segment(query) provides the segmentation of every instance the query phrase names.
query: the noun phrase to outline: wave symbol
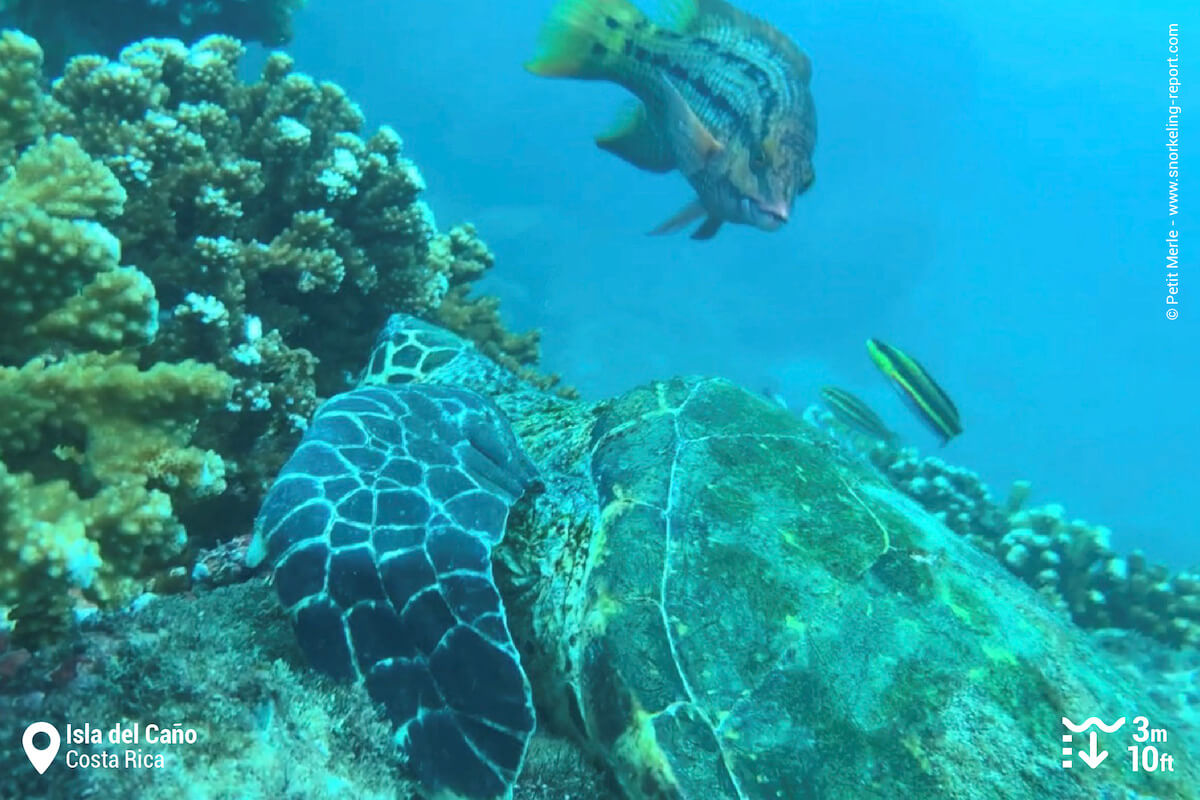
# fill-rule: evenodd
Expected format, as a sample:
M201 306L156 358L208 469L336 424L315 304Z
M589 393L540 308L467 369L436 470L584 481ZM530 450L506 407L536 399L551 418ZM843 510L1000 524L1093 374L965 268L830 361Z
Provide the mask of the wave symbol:
M1093 716L1088 718L1082 723L1077 725L1073 723L1066 717L1062 717L1062 724L1074 733L1080 733L1093 725L1097 726L1102 731L1110 734L1115 732L1124 725L1126 718L1122 717L1110 726L1107 725L1097 717Z

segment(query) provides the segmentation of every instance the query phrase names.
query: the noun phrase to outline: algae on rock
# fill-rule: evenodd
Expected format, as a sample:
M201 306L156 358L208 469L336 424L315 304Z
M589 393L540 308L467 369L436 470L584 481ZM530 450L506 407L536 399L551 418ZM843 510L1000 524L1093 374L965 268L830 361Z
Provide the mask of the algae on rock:
M65 723L111 726L119 722L178 723L197 732L195 744L141 747L144 752L163 752L164 769L66 769L60 757L45 775L35 773L19 747L0 748L0 796L64 800L82 797L203 798L280 798L400 800L412 797L417 788L401 772L388 727L361 687L338 686L307 667L270 587L259 579L215 590L157 599L134 613L104 613L60 646L37 653L12 675L0 674L0 739L16 742L31 718L47 720L62 730ZM528 774L515 791L513 800L588 800L612 796L600 773L564 741L540 734L530 749ZM50 673L71 675L70 679L46 680Z

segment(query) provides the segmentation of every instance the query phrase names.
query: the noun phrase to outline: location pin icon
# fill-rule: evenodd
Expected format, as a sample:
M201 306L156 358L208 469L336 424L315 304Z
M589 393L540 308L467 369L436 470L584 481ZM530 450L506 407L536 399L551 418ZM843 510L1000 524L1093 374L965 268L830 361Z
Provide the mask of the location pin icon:
M47 722L39 721L30 725L25 729L22 739L23 748L31 763L39 774L43 774L54 760L60 747L60 734L54 726ZM49 738L49 742L45 748L39 748L34 745L34 737L39 733L45 733Z

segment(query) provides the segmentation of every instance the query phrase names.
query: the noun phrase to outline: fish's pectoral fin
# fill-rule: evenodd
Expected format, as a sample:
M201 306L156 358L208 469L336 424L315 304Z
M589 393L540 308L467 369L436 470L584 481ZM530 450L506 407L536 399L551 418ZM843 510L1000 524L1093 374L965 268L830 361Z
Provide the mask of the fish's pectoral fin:
M635 101L632 106L624 110L609 130L596 137L596 143L600 148L612 153L640 169L662 173L671 171L677 166L660 125L655 125L649 116L643 103Z
M695 113L677 88L665 74L660 73L664 111L665 136L674 154L677 167L687 176L691 176L708 164L711 159L723 152L724 148Z
M662 235L677 232L695 220L705 215L706 211L698 200L690 203L684 207L678 212L654 229L650 231L648 235Z
M711 239L716 235L723 223L723 221L714 216L709 216L702 225L691 234L691 239L702 241Z

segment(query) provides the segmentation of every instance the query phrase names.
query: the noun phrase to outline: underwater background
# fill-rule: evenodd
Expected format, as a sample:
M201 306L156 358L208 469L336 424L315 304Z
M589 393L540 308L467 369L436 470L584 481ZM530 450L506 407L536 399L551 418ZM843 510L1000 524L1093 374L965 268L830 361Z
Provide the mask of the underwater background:
M729 120L751 108L803 107L804 57L718 0L661 0L681 15L654 34L623 0L405 4L348 0L0 0L0 743L0 797L444 797L580 800L597 797L959 798L1196 798L1200 785L1200 546L1196 518L1200 338L1189 315L1189 209L1167 216L1167 23L1193 25L1177 6L811 3L747 0L743 7L794 39L812 59L817 179L777 233L728 224L710 241L646 233L694 195L683 179L636 170L593 145L628 95L609 83L536 79L572 71L571 51L599 63L646 44L687 80L663 93L673 159L746 147ZM194 747L162 742L152 770L108 769L96 740L39 764L30 751L34 719L49 733L155 720L196 729ZM1061 725L1139 715L1156 731L1154 762L1065 763ZM808 123L751 138L747 158L790 173ZM1180 319L1165 318L1167 230L1184 231ZM750 79L761 92L734 109L722 94ZM761 194L754 210L768 229L787 213ZM742 71L715 85L695 73L736 63Z
M610 84L542 81L522 71L550 3L455 0L426 6L347 0L311 4L296 16L291 52L301 68L338 82L362 105L370 122L394 124L429 181L428 200L439 218L473 220L501 263L480 285L503 298L506 318L514 328L542 327L544 364L595 399L666 374L713 374L778 393L795 409L816 401L817 387L830 382L858 393L910 442L929 452L936 446L865 357L864 340L876 336L904 348L932 372L960 408L966 433L936 455L978 471L996 490L1028 478L1037 502L1061 502L1069 512L1110 526L1117 549L1139 548L1179 569L1200 560L1194 491L1200 484L1200 336L1186 311L1173 323L1164 318L1166 20L1200 22L1200 14L1179 2L958 3L918 0L908 3L755 1L744 6L794 37L812 58L818 128L815 185L796 200L792 221L774 235L735 225L710 242L643 235L692 196L679 176L642 173L592 145L628 95Z

